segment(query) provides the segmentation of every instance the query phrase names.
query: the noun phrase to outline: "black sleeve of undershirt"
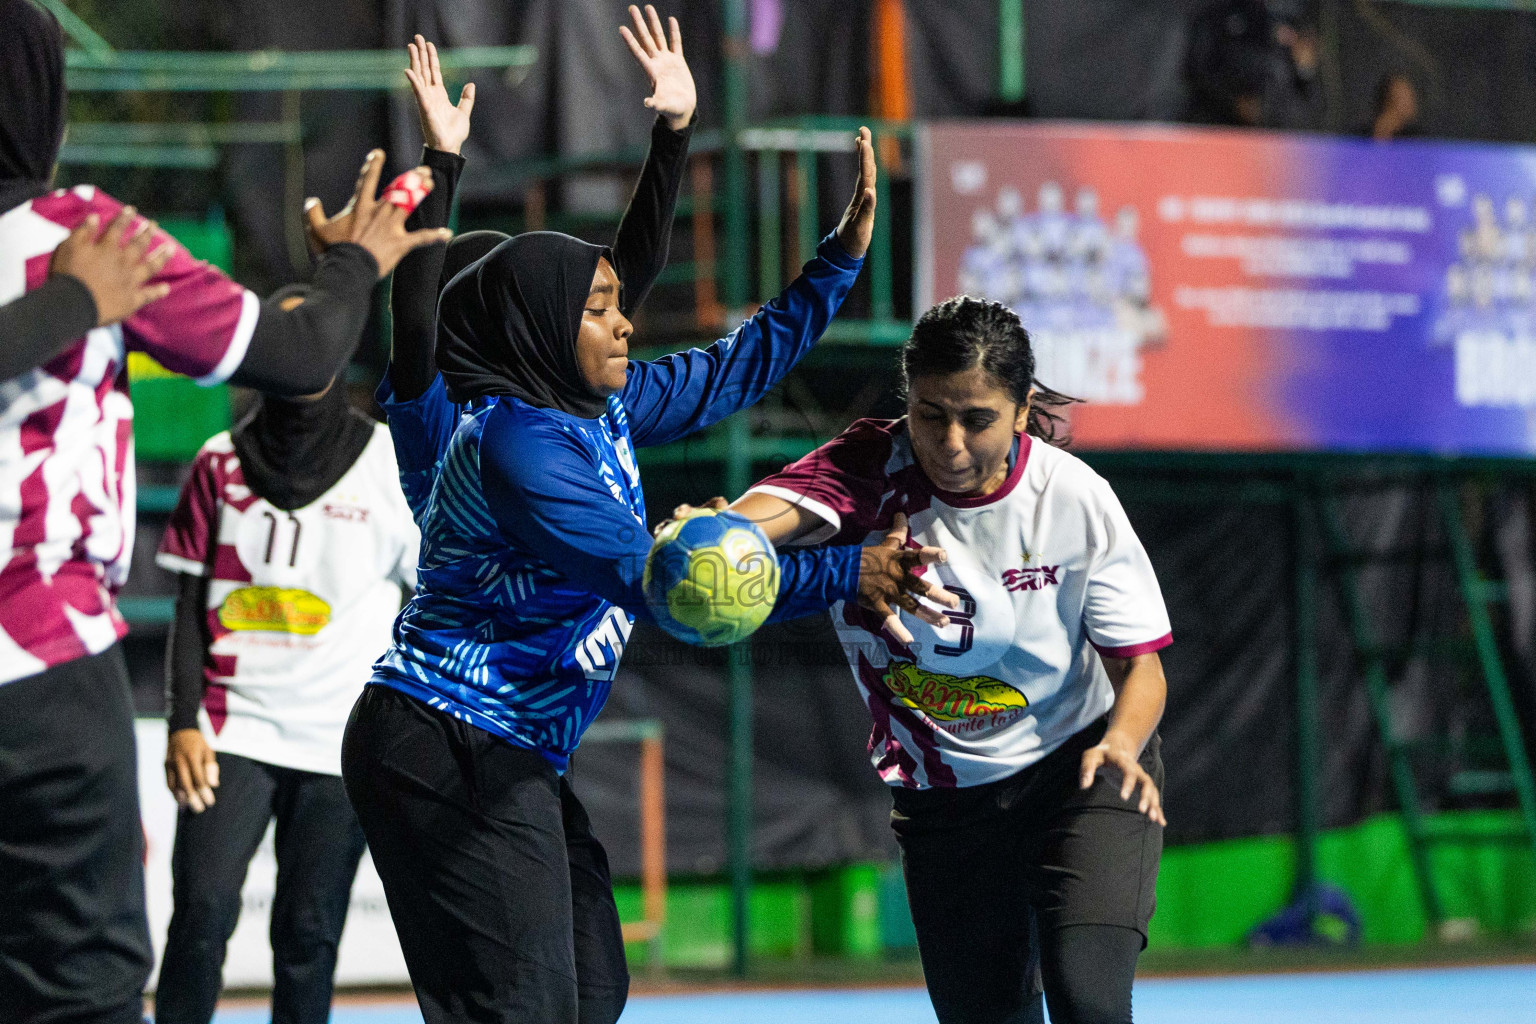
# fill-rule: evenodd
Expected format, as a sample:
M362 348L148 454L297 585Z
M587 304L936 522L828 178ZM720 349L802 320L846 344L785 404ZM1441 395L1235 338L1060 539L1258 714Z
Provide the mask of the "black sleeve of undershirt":
M174 619L167 643L165 706L169 732L198 726L198 712L204 692L204 661L209 642L205 619L208 582L206 578L190 574L181 574Z
M350 359L368 317L374 287L378 278L378 264L370 253L354 243L341 243L328 248L320 258L312 283L312 290L304 302L285 312L273 299L263 300L247 353L230 379L235 384L285 396L303 396L323 390Z
M437 374L435 359L436 308L447 243L436 243L410 251L401 261L392 275L390 290L392 332L389 374L397 400L408 401L423 395ZM408 230L448 227L455 191L465 162L462 156L424 147L422 163L432 171L434 187L405 223Z
M91 293L79 279L66 274L53 274L38 288L15 300L0 306L0 380L8 380L46 364L97 325L97 309Z
M637 310L667 262L676 204L682 179L687 167L688 148L695 121L681 131L673 131L659 115L652 129L650 148L634 193L619 225L613 248L614 269L621 283L620 311L628 318Z

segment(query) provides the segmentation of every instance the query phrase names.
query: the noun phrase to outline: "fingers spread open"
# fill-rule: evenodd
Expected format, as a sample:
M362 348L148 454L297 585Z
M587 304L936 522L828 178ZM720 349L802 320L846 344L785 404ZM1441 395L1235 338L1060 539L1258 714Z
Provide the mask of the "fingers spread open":
M429 84L440 87L444 82L437 49L434 43L428 41L427 45L429 78Z
M670 30L670 45L671 51L678 56L683 56L683 46L679 23L677 17L669 17L668 22Z
M632 31L626 26L620 26L619 33L634 56L643 66L649 60L648 55Z
M908 536L908 517L903 513L897 512L893 518L892 526L888 531L883 542L886 546L900 547L905 544Z
M117 214L109 224L105 238L106 243L115 248L121 248L128 233L128 229L138 214L133 206L125 206Z
M646 4L645 11L651 32L653 44L658 52L667 49L666 33L659 15L653 4Z
M937 610L914 600L912 608L908 609L913 615L937 629L947 628L951 622L948 616Z
M475 84L471 82L465 85L461 91L461 96L456 107L467 117L471 115L475 99Z
M1128 765L1121 759L1116 759L1117 766L1121 768L1123 777L1120 795L1122 800L1129 800L1135 790L1137 785L1143 780L1144 774L1134 762Z
M902 581L904 589L948 609L958 609L961 603L959 598L936 582L909 572Z
M375 203L384 163L384 155L382 150L374 149L367 155L355 189L352 202L365 220Z
M891 610L888 604L883 600L877 600L874 604L874 610L884 617L883 627L890 635L903 644L911 644L915 640L900 620L899 614Z
M93 213L86 216L69 234L68 241L77 245L85 244L95 240L99 231L100 220L97 214Z
M1096 773L1103 763L1104 753L1102 748L1095 746L1084 753L1081 763L1080 778L1080 788L1085 790L1091 787Z
M635 27L635 33L644 54L647 59L655 56L657 52L656 46L650 35L650 30L643 15L638 7L630 4L629 12Z

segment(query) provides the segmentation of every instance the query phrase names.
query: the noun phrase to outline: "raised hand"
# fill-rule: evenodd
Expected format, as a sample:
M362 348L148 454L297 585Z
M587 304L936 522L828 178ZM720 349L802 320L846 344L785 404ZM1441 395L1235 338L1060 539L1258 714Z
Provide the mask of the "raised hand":
M635 27L633 31L627 26L620 26L619 32L650 79L652 95L644 101L645 106L663 116L674 131L680 131L691 122L697 103L695 83L684 58L679 23L675 17L669 17L670 44L654 5L646 4L644 16L638 6L630 5L629 11Z
M143 306L165 296L170 285L148 283L165 265L175 250L172 242L164 241L151 252L150 247L157 234L155 223L139 218L135 209L130 206L121 209L104 232L99 234L100 218L95 214L88 215L52 253L49 273L70 275L80 281L90 293L96 307L99 327L127 318Z
M860 127L855 145L860 159L860 170L854 193L837 229L838 241L850 257L861 258L866 254L871 241L877 197L876 182L877 173L871 131L866 127Z
M427 147L458 155L469 133L471 114L475 97L475 86L472 82L465 85L456 106L449 98L443 78L435 45L417 33L414 41L408 44L410 67L404 71L416 98L421 129Z
M370 152L364 163L353 195L346 207L334 217L327 218L319 199L311 198L304 203L305 228L311 249L318 253L332 245L347 242L359 245L372 254L379 266L379 278L387 276L406 253L420 246L447 241L453 234L445 228L406 231L404 224L409 212L391 202L378 200L377 194L384 161L384 151L376 149ZM415 169L427 192L432 188L431 171L423 166Z
M921 597L948 608L959 608L959 599L935 583L918 576L914 571L919 565L930 565L947 561L947 553L939 547L907 548L908 524L906 515L897 513L891 528L881 542L864 548L861 555L859 586L859 604L884 616L884 629L902 644L911 644L914 638L901 622L899 614L892 606L908 612L938 628L948 627L949 619L944 614L920 603L916 598Z

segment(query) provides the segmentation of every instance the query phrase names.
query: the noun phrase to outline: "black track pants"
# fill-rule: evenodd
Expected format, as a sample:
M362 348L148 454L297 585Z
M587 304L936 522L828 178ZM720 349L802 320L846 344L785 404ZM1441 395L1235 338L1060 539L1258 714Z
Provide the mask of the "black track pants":
M100 655L81 658L0 687L0 1019L9 1024L141 1024L142 992L153 962L144 901L143 851L132 706L128 678L121 650L115 646Z
M570 785L544 758L381 685L369 685L354 707L343 746L343 770L349 793L368 838L426 1024L615 1024L626 1002L629 979L606 855Z
M340 777L276 766L227 753L219 755L220 783L213 806L200 813L180 810L172 859L174 908L156 994L156 1024L208 1024L220 993L227 943L237 925L246 870L272 819L276 819L275 843L278 872L270 929L273 960L272 1024L324 1024L329 1019L337 951L364 842Z

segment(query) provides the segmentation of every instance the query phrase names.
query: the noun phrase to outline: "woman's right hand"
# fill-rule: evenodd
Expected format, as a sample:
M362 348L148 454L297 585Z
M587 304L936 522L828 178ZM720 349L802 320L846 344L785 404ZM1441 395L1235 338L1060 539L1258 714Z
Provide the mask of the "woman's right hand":
M214 789L219 786L219 770L215 753L197 728L184 728L170 732L165 763L167 785L181 807L188 808L194 813L200 813L215 803Z
M388 275L408 252L421 246L449 240L453 233L445 228L406 231L405 226L408 211L377 195L385 157L383 151L376 149L368 154L359 176L354 194L345 208L333 217L326 217L320 199L310 198L304 204L305 230L311 249L318 254L332 245L347 242L359 245L371 254L378 264L380 280ZM415 169L428 192L433 187L430 169L423 166Z
M960 600L934 582L925 579L914 572L918 567L947 561L947 553L939 547L907 547L908 525L906 515L898 513L885 537L877 544L864 548L861 557L859 588L859 604L884 616L884 629L902 644L911 644L915 639L901 622L898 609L904 610L939 629L949 625L948 616L917 601L921 597L947 608L959 608Z
M475 84L469 83L463 87L457 106L450 100L442 74L436 47L417 33L414 41L408 44L410 66L405 72L417 101L420 124L425 143L429 148L458 155L470 131L470 119L475 97Z
M98 233L101 219L95 214L88 215L52 253L49 273L72 276L81 282L90 293L96 307L99 326L105 326L127 318L143 306L164 297L170 291L167 283L149 283L163 268L175 250L172 242L166 241L150 251L157 230L153 222L141 219L133 207L127 206L117 214L104 232Z

